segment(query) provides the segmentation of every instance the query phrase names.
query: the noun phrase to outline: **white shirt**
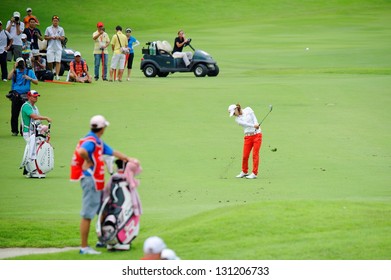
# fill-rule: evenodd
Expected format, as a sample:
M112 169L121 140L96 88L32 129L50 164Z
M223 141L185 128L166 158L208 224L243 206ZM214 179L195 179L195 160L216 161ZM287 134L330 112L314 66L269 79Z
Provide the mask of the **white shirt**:
M17 46L21 46L23 45L22 41L21 36L23 33L24 27L24 23L22 22L20 22L20 32L21 32L18 36L17 33L16 26L14 22L12 25L10 19L7 23L7 27L10 25L11 25L10 31L11 32L9 32L13 40L13 42L12 44Z
M7 45L7 33L10 40L12 38L9 33L9 32L3 29L3 30L0 31L0 54L4 53L5 49L5 48Z
M235 119L235 120L238 124L244 128L244 133L261 133L261 128L257 129L254 128L254 124L255 125L259 124L253 110L249 107L245 107L247 108L242 109L242 115L237 116Z
M65 33L63 28L59 26L55 27L52 25L48 27L47 27L45 31L45 36L50 36L48 37L57 36L65 36ZM58 50L62 50L61 40L57 40L51 39L47 41L49 42L48 43L47 50L57 51Z

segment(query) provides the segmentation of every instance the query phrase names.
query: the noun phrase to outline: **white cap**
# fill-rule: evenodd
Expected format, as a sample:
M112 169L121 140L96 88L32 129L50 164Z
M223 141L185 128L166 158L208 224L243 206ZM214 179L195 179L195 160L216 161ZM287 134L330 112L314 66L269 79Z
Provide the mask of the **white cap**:
M234 114L235 110L235 109L238 107L234 104L233 104L228 107L228 111L230 115L231 118Z
M24 61L23 57L19 57L16 59L16 63L18 63L20 61Z
M74 57L79 56L81 57L81 53L77 51L74 53Z
M180 259L173 250L172 250L168 248L164 249L163 249L161 253L161 259L164 260L180 260Z
M26 10L26 12L32 11L32 8L28 7Z
M159 254L163 251L162 250L166 248L166 244L164 242L161 238L156 236L152 236L152 237L147 238L144 243L143 250L145 254Z
M27 39L27 35L23 33L21 36L21 39Z
M90 123L91 128L103 128L109 125L109 122L101 115L96 115L91 118Z
M20 19L20 13L16 11L13 13L13 17L19 17Z

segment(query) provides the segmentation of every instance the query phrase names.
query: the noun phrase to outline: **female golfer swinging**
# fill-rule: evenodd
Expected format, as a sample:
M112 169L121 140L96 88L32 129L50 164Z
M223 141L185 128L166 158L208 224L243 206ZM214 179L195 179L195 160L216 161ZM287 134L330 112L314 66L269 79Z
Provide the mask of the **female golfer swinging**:
M262 142L262 137L261 128L258 122L253 110L249 107L242 109L241 108L240 104L233 104L228 107L228 111L231 118L235 114L235 120L238 124L244 128L244 141L242 161L242 170L239 175L235 176L238 178L242 178L253 179L257 178L259 161L259 153ZM248 161L251 150L252 150L253 162L253 166L252 173L248 175Z

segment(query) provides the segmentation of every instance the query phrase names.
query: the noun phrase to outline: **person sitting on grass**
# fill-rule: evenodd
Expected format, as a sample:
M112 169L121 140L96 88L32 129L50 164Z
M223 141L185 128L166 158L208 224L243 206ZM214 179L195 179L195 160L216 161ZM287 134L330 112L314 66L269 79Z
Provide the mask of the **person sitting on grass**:
M75 52L74 56L75 58L70 64L69 77L69 81L74 82L87 83L91 83L93 78L89 75L88 70L87 64L81 57L81 56L80 52Z

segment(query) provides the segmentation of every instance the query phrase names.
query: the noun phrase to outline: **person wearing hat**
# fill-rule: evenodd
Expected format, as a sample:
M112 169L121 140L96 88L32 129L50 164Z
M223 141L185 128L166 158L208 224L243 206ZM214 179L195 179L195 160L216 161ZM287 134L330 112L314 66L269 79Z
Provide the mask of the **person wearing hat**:
M11 62L13 56L15 62L17 58L22 56L22 43L21 34L23 33L24 29L24 24L20 19L20 13L16 10L13 14L12 18L7 23L6 30L10 33L13 40L12 47L12 51L9 51L7 55L7 60Z
M21 108L27 97L27 94L30 90L31 82L36 85L39 83L34 72L32 69L27 69L24 59L21 57L17 58L13 68L8 75L8 79L12 81L11 90L7 97L11 99L12 103L11 108L11 128L12 136L17 136L19 133L18 118ZM20 133L22 134L22 130Z
M42 41L45 39L44 38L41 33L41 31L37 28L36 27L36 19L33 17L31 17L29 21L29 27L26 27L23 32L27 37L27 41L30 42L32 51L33 50L35 49L39 50L38 40Z
M39 25L39 21L37 17L33 15L32 14L32 8L28 7L26 10L27 15L24 17L23 21L25 25L25 28L29 28L31 18L32 19L34 19L34 21L38 27Z
M133 48L139 45L140 43L135 37L131 36L132 29L128 28L126 30L126 36L128 39L128 43L129 53L127 56L127 70L128 68L127 75L127 81L131 80L130 79L130 78L132 67L134 56L134 52Z
M74 60L70 62L69 79L69 81L75 82L86 83L91 83L93 78L89 75L88 71L88 67L86 61L81 58L81 53L77 51L74 54Z
M37 79L41 81L45 79L43 77L46 72L46 59L42 57L42 54L37 49L33 49L32 51L32 55L31 59L32 67L36 75ZM49 73L51 73L50 70Z
M27 41L27 36L24 32L21 36L22 42L22 56L26 62L30 57L31 51L31 42Z
M166 244L164 242L160 237L156 236L151 236L153 237L148 237L144 242L143 248L144 256L140 259L143 260L161 260L161 255L162 251L166 248Z
M138 160L130 157L118 151L113 149L101 139L109 123L102 115L94 115L90 121L90 132L78 142L72 157L71 166L71 172L70 177L71 181L76 181L80 180L82 191L82 209L80 213L81 217L80 229L81 245L80 254L101 254L88 246L88 238L91 221L96 215L100 205L101 199L101 194L104 188L104 173L105 175L103 155L114 156L126 162L130 161L138 163Z
M10 34L7 30L3 29L3 25L1 20L0 22L0 66L2 75L1 76L2 81L7 82L8 78L7 59L7 53L10 49L12 45L13 40L11 35Z
M255 115L253 110L249 107L242 109L240 104L233 104L228 107L229 117L235 116L235 120L239 125L243 127L244 131L244 141L242 161L242 171L235 177L242 178L253 179L257 178L258 173L259 157L259 152L261 147L262 141L262 135L261 128ZM252 149L253 162L253 166L252 173L248 174L249 169L248 164L249 156Z
M27 96L28 100L22 105L21 112L21 121L22 127L23 137L28 144L31 134L35 132L34 131L31 125L31 122L35 120L45 120L50 123L51 122L52 122L51 118L45 116L41 116L39 113L38 107L35 105L38 101L38 97L41 95L37 92L38 91L32 90L27 93Z
M117 78L119 82L122 82L122 77L124 69L126 56L125 55L128 51L128 42L127 38L122 32L122 27L117 25L116 30L116 34L112 37L111 42L113 54L111 62L110 76L110 80L108 81L112 82L113 80L113 75L117 68L119 69Z
M61 65L62 49L62 42L65 38L65 33L63 28L59 24L60 19L55 14L52 18L52 25L46 28L45 33L45 39L48 43L47 48L47 61L49 68L49 70L53 70L54 64L55 66L56 80L60 80L59 75Z
M108 54L108 49L107 49L110 43L110 39L108 34L104 31L104 26L102 22L98 22L97 25L97 31L96 31L92 34L92 38L94 41L94 48L93 52L94 56L94 77L96 82L99 78L99 73L100 63L102 59L102 77L103 81L107 81L107 76Z

